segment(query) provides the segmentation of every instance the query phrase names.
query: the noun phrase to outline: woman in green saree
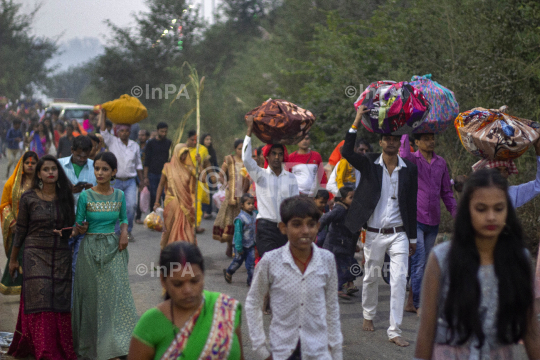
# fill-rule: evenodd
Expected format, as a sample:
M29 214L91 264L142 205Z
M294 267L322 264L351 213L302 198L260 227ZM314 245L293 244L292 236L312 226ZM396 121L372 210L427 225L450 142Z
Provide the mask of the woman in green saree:
M11 255L14 231L18 212L19 201L23 193L27 190L31 188L35 170L38 160L38 155L34 152L28 151L21 158L15 168L14 172L6 182L3 190L0 207L0 217L4 242L4 250L9 261ZM4 295L20 295L23 277L19 276L14 280L9 273L9 262L8 260L0 284L0 293ZM22 264L23 249L19 253L19 264ZM20 274L23 271L19 270Z
M161 252L160 259L161 283L166 292L165 301L144 313L134 330L128 358L132 360L166 360L179 359L194 360L198 359L211 360L218 359L243 360L241 333L241 303L223 294L204 290L204 262L199 248L186 242L174 242L165 247Z

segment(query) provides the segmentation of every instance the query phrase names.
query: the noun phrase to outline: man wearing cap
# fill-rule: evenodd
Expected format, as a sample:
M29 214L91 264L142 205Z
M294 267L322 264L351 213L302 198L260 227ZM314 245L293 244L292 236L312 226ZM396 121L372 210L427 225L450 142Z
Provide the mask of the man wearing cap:
M364 321L363 331L374 331L373 320L376 314L378 299L378 284L386 252L390 257L390 284L391 288L390 309L390 326L387 331L389 340L399 346L405 347L410 345L402 336L400 327L403 317L408 267L408 257L414 254L416 249L417 227L417 206L418 172L415 164L398 156L400 145L400 136L389 134L381 134L381 139L379 143L383 150L382 154L369 153L363 154L354 152L357 130L363 114L369 111L365 106L359 106L353 125L346 135L342 151L343 156L362 176L345 220L345 226L353 233L357 233L362 226L367 230L364 248L365 264L362 299Z
M136 142L130 139L130 125L120 124L116 126L116 132L117 136L111 135L106 129L106 112L102 108L99 119L100 133L108 149L116 156L118 169L115 181L112 186L123 191L125 195L128 224L128 237L129 241L134 241L132 234L133 223L136 212L137 200L137 185L136 178L138 175L141 188L144 184L143 180L143 168L140 156L140 147ZM119 233L119 227L117 223L116 233Z
M534 144L537 161L537 172L535 180L519 185L509 186L508 193L513 206L517 208L522 206L530 201L540 194L540 137ZM508 179L510 175L518 174L517 168L513 160L488 160L484 159L479 161L472 166L473 171L477 171L484 168L493 169L497 169L505 179Z

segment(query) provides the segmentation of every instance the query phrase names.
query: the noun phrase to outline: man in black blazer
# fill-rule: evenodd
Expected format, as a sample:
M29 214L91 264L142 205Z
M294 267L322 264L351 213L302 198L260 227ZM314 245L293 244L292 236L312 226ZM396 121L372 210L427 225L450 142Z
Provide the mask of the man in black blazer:
M365 264L365 273L363 283L362 303L364 319L363 330L374 331L373 320L376 314L378 298L378 280L381 276L385 253L389 254L391 260L390 269L391 275L390 326L387 331L389 339L397 345L404 347L410 344L401 337L400 326L402 322L406 289L406 280L408 269L408 257L416 251L417 223L417 167L413 163L399 157L400 137L388 134L383 134L379 143L383 150L382 154L370 153L364 155L355 153L354 146L362 115L368 111L364 106L359 106L354 124L346 135L342 153L343 157L361 173L361 179L345 220L345 225L353 234L363 227L367 230L364 248Z

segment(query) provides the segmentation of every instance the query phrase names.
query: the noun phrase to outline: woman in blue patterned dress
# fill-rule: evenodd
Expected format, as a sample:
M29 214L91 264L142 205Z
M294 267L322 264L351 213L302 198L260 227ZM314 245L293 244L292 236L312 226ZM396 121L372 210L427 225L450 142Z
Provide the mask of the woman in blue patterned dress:
M110 184L117 172L117 160L113 153L107 152L98 155L94 162L94 171L98 185L81 193L78 201L76 219L76 223L88 222L88 232L82 241L76 266L74 285L74 301L72 317L75 352L82 358L105 360L127 355L132 332L138 320L128 277L128 242L126 204L124 193L120 190L112 188ZM114 230L117 219L121 225L121 236L115 235ZM76 229L72 236L77 235Z

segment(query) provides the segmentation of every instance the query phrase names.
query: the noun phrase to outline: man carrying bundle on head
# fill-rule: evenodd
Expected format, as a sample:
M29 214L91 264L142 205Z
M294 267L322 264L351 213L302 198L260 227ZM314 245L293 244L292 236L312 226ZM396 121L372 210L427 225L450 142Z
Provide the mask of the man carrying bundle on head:
M99 121L100 133L104 140L105 144L118 160L118 170L114 182L113 187L123 191L125 195L128 224L128 238L131 243L135 240L132 234L133 223L136 214L137 198L137 184L136 179L138 175L141 191L144 184L143 179L143 167L140 155L140 149L138 144L129 138L131 129L131 125L121 124L116 125L116 136L109 133L106 128L106 111L101 108ZM115 233L120 234L120 228L117 223Z
M509 186L508 192L512 205L517 208L522 206L530 201L540 194L540 137L534 144L537 161L537 168L536 179L520 185ZM497 169L505 179L508 179L510 175L518 174L517 168L513 160L490 160L484 159L479 161L472 166L473 171L477 171L484 168L493 169Z
M374 331L373 320L376 314L378 299L378 282L384 261L385 253L389 254L391 261L390 270L391 274L390 281L391 290L390 307L390 326L387 331L389 340L399 346L404 347L410 344L401 337L400 327L403 317L409 256L413 255L416 249L417 227L417 198L418 174L416 165L398 156L400 145L400 137L383 132L379 143L383 150L382 154L368 153L369 154L356 153L354 149L358 126L360 126L363 114L369 111L364 105L359 105L355 121L346 135L342 155L354 168L360 171L361 177L360 183L355 193L344 223L351 233L357 233L362 226L367 229L364 253L366 261L362 297L362 302L364 319L363 330Z
M299 195L298 183L295 176L291 173L285 170L284 166L285 158L285 149L283 145L272 145L267 148L269 150L266 156L266 161L269 167L264 169L258 166L256 161L252 157L251 137L253 128L253 115L246 117L247 133L244 142L242 153L243 162L251 178L256 183L256 194L258 205L258 211L256 227L256 246L261 258L265 252L279 248L287 243L287 237L280 232L278 224L281 220L279 211L281 203L284 199L292 196Z

